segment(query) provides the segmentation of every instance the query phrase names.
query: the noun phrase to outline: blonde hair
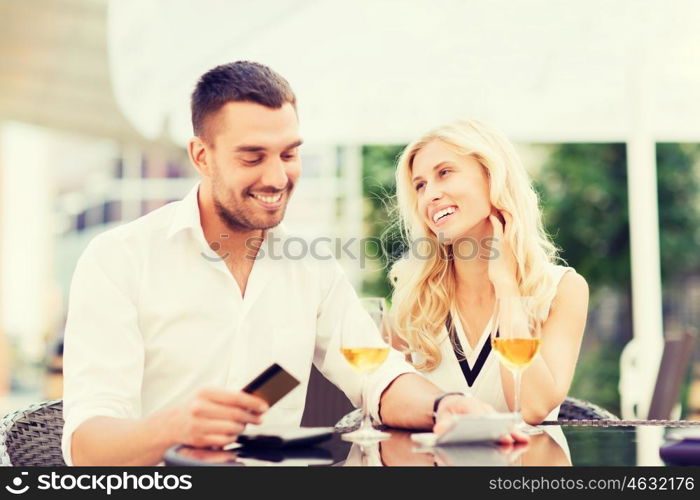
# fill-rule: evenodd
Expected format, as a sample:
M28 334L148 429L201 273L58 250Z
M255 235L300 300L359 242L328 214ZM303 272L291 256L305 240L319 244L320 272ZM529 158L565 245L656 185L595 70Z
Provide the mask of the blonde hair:
M460 155L471 156L481 164L488 177L491 204L498 210L507 210L513 218L509 233L509 241L517 262L516 278L520 294L533 298L531 315L539 322L546 320L551 302L556 292L556 285L548 272L548 267L558 260L558 252L544 230L537 197L529 178L512 144L503 134L477 121L462 120L434 129L407 146L400 155L396 171L396 200L400 226L410 250L391 267L390 279L394 287L390 323L397 336L405 342L410 350L421 355L415 366L421 371L431 371L441 363L440 343L445 339L439 337L448 314L454 303L456 285L451 245L440 243L417 211L417 195L411 180L413 162L417 153L430 142L441 141ZM430 250L431 258L425 258L426 250Z

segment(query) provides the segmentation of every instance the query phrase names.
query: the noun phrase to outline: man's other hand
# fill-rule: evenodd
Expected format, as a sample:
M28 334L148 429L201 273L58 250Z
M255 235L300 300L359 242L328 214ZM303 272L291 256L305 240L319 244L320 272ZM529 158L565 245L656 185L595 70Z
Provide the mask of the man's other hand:
M222 447L234 441L244 431L246 424L262 424L261 416L269 409L267 403L260 398L243 392L212 388L202 390L193 398L175 411L174 418L169 423L174 434L177 442L196 447Z

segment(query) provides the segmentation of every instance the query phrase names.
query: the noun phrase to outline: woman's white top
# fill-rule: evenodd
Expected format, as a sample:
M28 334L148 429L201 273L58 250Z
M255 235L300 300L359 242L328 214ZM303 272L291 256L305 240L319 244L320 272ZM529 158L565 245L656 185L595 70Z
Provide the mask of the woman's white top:
M502 386L500 364L497 353L491 351L470 387L467 382L447 331L444 325L440 334L443 339L440 345L442 357L441 363L433 370L422 372L425 377L447 392L462 392L469 393L490 405L500 412L506 412L510 411L504 395ZM493 318L489 321L473 349L469 344L458 314L456 310L451 310L451 316L455 329L470 369L475 373L477 360L486 343L490 341L490 331ZM569 267L550 265L550 271L557 285L566 272L573 269ZM556 420L559 412L559 407L555 407L547 417L546 420ZM419 354L415 353L412 355L414 363L418 358Z

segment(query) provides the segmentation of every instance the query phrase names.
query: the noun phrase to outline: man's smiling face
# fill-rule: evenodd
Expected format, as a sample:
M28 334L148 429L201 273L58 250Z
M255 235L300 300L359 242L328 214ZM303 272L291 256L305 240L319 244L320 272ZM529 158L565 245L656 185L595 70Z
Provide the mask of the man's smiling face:
M213 199L217 214L230 229L236 231L244 230L267 229L277 226L283 219L288 202L301 172L301 164L299 154L300 139L296 112L292 104L286 103L276 109L249 102L229 102L207 120L207 132L211 162L209 174Z

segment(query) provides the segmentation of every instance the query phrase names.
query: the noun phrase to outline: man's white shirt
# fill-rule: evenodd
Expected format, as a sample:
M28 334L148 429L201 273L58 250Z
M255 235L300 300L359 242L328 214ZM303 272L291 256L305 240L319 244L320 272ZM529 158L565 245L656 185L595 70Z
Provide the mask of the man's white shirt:
M340 334L375 337L377 329L330 251L286 234L280 226L268 231L251 271L244 296L223 260L209 248L201 228L196 186L183 200L171 203L139 219L96 236L78 261L72 282L64 346L64 427L62 444L64 459L71 466L71 436L78 426L91 417L141 418L184 402L206 386L238 390L275 361L301 381L300 385L266 412L263 425L300 425L312 362L359 407L364 398L376 420L381 393L398 375L416 371L394 350L379 370L367 379L354 371L340 353Z

